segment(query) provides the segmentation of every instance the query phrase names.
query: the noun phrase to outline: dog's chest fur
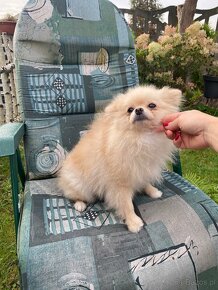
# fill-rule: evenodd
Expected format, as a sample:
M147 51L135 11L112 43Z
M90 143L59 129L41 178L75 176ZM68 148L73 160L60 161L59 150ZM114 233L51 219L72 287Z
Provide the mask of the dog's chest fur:
M121 174L126 174L129 182L131 182L132 187L138 190L144 187L146 183L158 181L161 179L161 172L166 165L167 161L172 161L172 156L175 149L171 141L166 138L163 134L147 133L143 134L138 138L130 140L124 140L121 145L123 148L119 151L126 153L121 157L123 161L119 163L122 169L120 171Z

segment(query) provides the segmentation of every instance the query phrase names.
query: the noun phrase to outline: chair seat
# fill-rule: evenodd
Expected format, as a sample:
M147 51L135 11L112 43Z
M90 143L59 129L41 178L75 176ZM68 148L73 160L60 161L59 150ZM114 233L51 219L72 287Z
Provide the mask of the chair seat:
M84 213L77 212L70 201L62 197L57 185L57 179L32 180L26 183L24 203L19 232L18 249L19 262L23 288L32 290L81 289L121 289L125 290L132 289L172 290L183 289L217 289L218 281L217 263L218 259L218 207L208 196L175 173L165 171L163 175L163 183L158 186L163 192L163 197L155 200L143 194L137 194L134 200L135 212L144 220L145 226L137 235L128 231L125 225L113 212L106 209L103 202L97 202L88 206Z

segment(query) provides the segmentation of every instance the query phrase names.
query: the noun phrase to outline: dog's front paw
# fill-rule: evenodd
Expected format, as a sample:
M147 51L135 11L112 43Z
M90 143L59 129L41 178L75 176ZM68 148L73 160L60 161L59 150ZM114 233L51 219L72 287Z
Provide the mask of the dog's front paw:
M136 233L140 231L144 224L140 217L139 217L136 215L133 216L127 220L126 221L127 226L129 231L134 232L132 233Z
M80 212L83 212L86 208L86 203L85 203L82 201L76 201L74 205L75 209Z
M157 190L151 191L153 192L149 194L151 198L157 199L155 198L160 198L162 195L163 194L160 190L156 189Z
M156 199L161 197L163 193L155 187L150 184L146 184L148 185L145 187L145 193L152 198Z

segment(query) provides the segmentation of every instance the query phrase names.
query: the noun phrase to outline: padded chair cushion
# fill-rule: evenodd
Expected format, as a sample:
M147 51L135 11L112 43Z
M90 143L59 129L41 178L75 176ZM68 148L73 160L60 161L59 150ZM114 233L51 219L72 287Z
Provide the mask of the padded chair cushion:
M78 143L82 132L88 129L88 124L94 119L94 114L79 114L75 115L70 115L40 119L32 119L26 120L25 125L26 130L25 133L25 153L29 179L33 179L48 178L48 176L55 176L62 165L62 163L65 159L67 152L72 149L72 144Z
M17 97L20 101L20 108L26 127L25 149L26 153L28 179L37 179L54 177L55 174L62 165L66 153L75 145L79 135L78 131L83 130L89 122L89 116L99 111L116 95L124 92L129 88L135 86L139 83L134 41L130 30L123 15L109 0L85 0L81 1L69 0L35 1L29 0L20 14L14 39L14 59L16 66L16 79Z
M82 289L126 289L160 289L164 290L191 289L217 289L218 281L217 263L218 259L218 206L202 192L175 173L163 172L163 184L158 186L163 192L163 196L159 199L155 200L143 194L137 194L134 200L135 211L145 222L144 228L137 234L130 233L123 222L119 220L113 212L105 209L104 203L99 201L94 204L90 204L83 213L77 212L70 201L62 197L56 183L56 179L35 180L26 182L24 206L19 234L18 251L23 288L31 290Z

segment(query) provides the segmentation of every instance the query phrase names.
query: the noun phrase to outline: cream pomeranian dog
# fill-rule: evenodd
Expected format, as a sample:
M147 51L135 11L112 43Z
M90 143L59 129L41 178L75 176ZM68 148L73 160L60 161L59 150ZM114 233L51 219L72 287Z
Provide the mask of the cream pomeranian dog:
M115 209L117 214L124 220L130 232L137 232L143 227L143 221L135 214L132 201L135 191L143 191L152 198L160 198L163 193L153 186L156 182L160 182L161 178L161 171L165 168L167 161L172 161L175 148L172 141L167 138L163 132L159 132L157 129L161 124L161 119L167 114L178 111L182 96L180 90L166 87L158 89L153 86L140 86L128 90L127 93L116 96L100 115L94 120L86 134L82 136L79 142L68 155L59 174L59 186L63 191L65 196L75 202L75 209L79 211L84 211L87 203L93 202L97 198L104 199L108 208Z

